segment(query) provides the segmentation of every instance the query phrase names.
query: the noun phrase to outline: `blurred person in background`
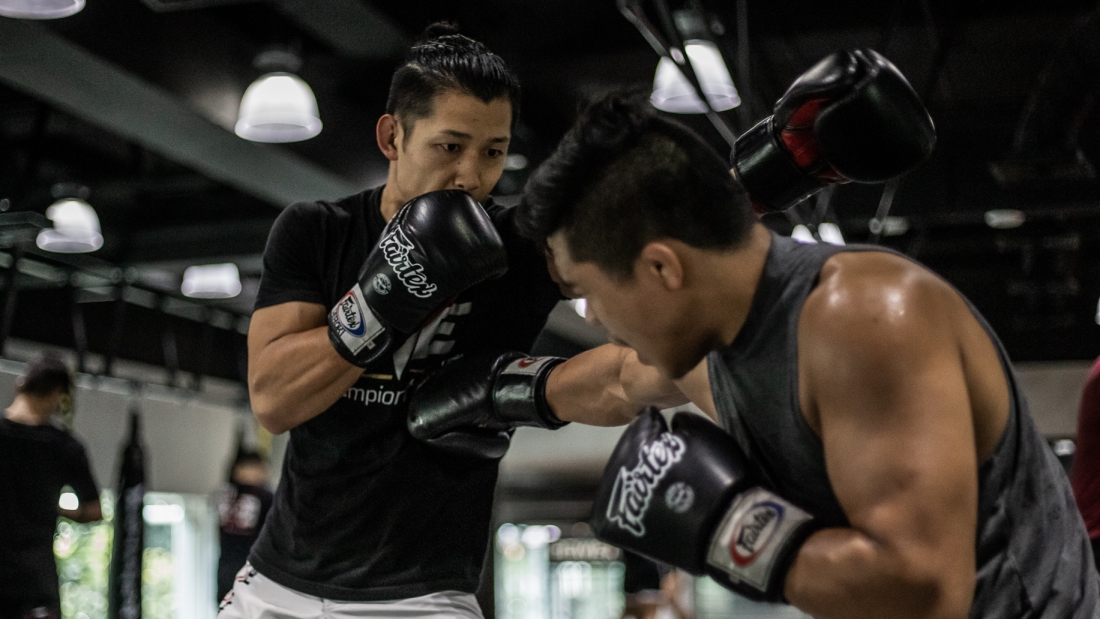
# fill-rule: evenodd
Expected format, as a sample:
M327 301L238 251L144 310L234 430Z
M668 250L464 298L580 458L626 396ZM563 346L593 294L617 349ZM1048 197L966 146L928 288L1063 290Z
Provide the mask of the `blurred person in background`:
M228 482L221 493L218 502L220 529L220 545L221 551L218 568L218 590L217 599L221 600L233 587L235 575L245 563L273 502L273 493L267 488L270 481L270 469L267 459L258 452L240 449L231 467Z
M1076 501L1085 523L1092 546L1098 570L1100 572L1100 359L1097 359L1092 368L1082 395L1079 411L1077 431L1077 443L1071 475L1071 484Z
M0 619L61 619L59 585L53 549L53 541L59 515L79 523L96 521L102 518L98 487L91 471L85 448L54 415L71 405L73 378L67 366L56 357L42 356L27 364L25 373L16 380L16 396L0 420ZM77 502L60 501L64 486L70 486Z

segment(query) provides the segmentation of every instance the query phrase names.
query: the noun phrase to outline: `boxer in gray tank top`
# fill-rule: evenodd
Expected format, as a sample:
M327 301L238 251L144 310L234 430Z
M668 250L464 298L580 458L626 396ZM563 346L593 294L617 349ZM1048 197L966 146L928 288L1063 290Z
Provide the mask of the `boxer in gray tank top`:
M754 214L743 185L751 180L740 167L731 174L720 157L690 130L655 114L643 104L611 95L586 110L554 154L532 176L516 219L522 233L545 244L553 275L569 296L587 298L587 320L605 326L612 341L630 349L620 377L629 398L666 407L691 400L734 436L750 463L746 475L785 501L811 514L816 529L768 567L760 586L751 592L766 600L787 602L818 618L1100 618L1100 592L1089 543L1064 476L1031 419L1003 348L982 318L956 290L921 265L883 248L804 246L769 232ZM892 152L860 161L850 155L867 145L866 116L876 114L881 97L845 117L858 140L847 141L843 133L818 134L838 74L809 71L792 88L816 83L816 95L785 126L757 125L772 133L770 151L748 163L774 177L792 166L814 185L846 179L826 153L845 153L847 165L872 169ZM685 556L693 551L663 553L658 546L677 539L677 548L709 548L706 561L722 552L721 527L700 517L689 531L636 532L651 556ZM724 585L742 593L751 588L732 564L749 565L769 540L759 528L749 531L751 554L730 553ZM697 496L661 514L691 514L692 504L724 505L722 496ZM631 505L642 519L649 504L644 475ZM681 520L647 520L653 530ZM678 467L699 455L687 448Z
M1032 420L1004 348L980 314L968 303L972 313L994 342L1011 392L1010 411L1005 429L992 456L979 466L977 549L977 578L970 618L997 619L1008 617L1096 617L1097 578L1092 569L1091 553L1064 471ZM745 326L733 343L708 355L709 379L721 427L733 434L759 467L759 474L782 496L807 509L830 526L850 526L830 484L820 438L808 425L799 405L797 335L802 306L817 283L824 262L841 251L884 251L882 247L803 244L786 237L774 236Z

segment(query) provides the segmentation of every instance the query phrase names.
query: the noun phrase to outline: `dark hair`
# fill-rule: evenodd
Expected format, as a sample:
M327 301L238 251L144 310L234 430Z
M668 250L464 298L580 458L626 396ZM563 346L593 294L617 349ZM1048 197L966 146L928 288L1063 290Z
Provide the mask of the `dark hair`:
M59 390L63 393L70 393L73 385L73 379L69 369L63 361L54 355L42 355L27 363L25 371L17 383L17 392L25 394L42 397L48 396Z
M455 91L473 96L487 103L506 96L511 104L513 128L518 120L520 105L520 87L518 79L508 68L503 60L481 43L458 33L457 27L453 23L439 22L429 26L410 50L404 64L393 74L385 112L399 117L406 133L411 132L414 121L432 115L434 98L445 91Z
M521 234L541 243L558 229L564 229L572 260L592 262L613 276L630 280L636 258L646 244L658 238L673 238L698 248L718 249L738 247L756 219L747 194L731 176L725 160L699 136L681 124L660 117L639 93L618 91L597 99L586 108L550 157L531 174L515 220Z

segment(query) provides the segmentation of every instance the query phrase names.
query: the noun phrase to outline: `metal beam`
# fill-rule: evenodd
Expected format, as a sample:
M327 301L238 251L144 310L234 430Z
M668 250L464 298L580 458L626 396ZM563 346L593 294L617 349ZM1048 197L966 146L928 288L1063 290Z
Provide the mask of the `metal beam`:
M381 60L400 58L410 45L411 40L398 25L362 0L275 0L274 4L282 14L290 18L312 35L329 44L341 55L354 58Z
M163 90L67 41L43 26L18 20L0 18L0 81L82 119L243 192L281 207L296 201L340 197L358 191L351 183L280 147L248 142L208 121Z

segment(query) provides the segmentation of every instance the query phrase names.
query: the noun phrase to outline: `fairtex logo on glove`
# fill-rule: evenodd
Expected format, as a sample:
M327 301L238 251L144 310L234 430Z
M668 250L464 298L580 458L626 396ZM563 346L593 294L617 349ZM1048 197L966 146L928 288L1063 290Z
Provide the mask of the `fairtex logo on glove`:
M682 439L672 434L665 433L655 441L644 445L640 448L638 464L629 471L624 467L620 469L613 488L607 511L607 519L639 538L645 535L644 518L656 487L673 465L680 461L685 453L686 447Z
M783 519L784 507L775 501L766 500L758 503L749 508L736 523L729 545L730 558L739 566L745 566L751 564L768 544Z
M435 284L429 283L422 266L412 261L408 254L415 248L399 227L394 227L392 231L381 240L380 244L384 257L399 279L410 293L419 298L428 298L438 289Z
M364 324L362 318L362 310L357 299L354 291L349 291L339 303L337 307L337 317L340 324L350 334L358 337L364 335Z

